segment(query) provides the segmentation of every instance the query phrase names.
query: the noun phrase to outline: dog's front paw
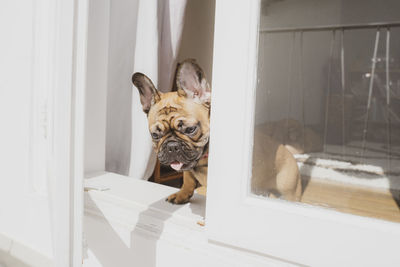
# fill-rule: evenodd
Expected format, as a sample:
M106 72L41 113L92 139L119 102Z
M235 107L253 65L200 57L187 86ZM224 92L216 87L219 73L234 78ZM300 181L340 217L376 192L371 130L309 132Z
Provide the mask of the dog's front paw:
M169 196L166 200L167 201L174 204L183 204L188 203L192 195L182 191L180 191L178 192L173 194Z

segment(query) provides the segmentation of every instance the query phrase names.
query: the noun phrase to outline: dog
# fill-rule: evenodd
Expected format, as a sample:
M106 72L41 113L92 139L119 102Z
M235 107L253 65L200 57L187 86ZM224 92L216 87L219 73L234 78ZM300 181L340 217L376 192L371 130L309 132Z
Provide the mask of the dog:
M133 73L132 82L138 89L143 110L147 114L148 126L152 139L154 149L161 164L168 165L177 171L183 171L183 185L179 191L169 196L166 200L174 204L183 204L189 202L196 188L198 193L206 195L208 160L210 119L211 97L211 88L200 66L192 59L187 59L178 65L175 76L176 84L176 90L171 92L163 93L157 90L151 80L145 75L141 73ZM262 141L265 148L261 151L255 150L258 156L254 167L257 179L253 179L256 185L277 193L288 199L296 199L299 178L296 162L284 146L280 146L267 135L261 134L270 141ZM274 143L273 150L269 147ZM268 162L264 164L264 159ZM275 170L270 173L270 169ZM261 165L256 163L260 161ZM263 153L267 153L266 157Z
M134 73L132 77L132 81L139 91L141 103L144 111L147 115L149 129L157 156L161 164L168 165L177 171L183 171L183 184L180 191L168 197L167 201L176 204L182 204L187 203L192 196L196 187L200 187L198 191L205 194L207 183L207 176L208 156L211 89L206 79L203 71L194 59L188 59L179 64L176 73L176 91L166 93L162 93L156 89L151 80L145 75L141 73Z
M254 137L252 169L251 190L253 194L260 195L265 195L271 198L280 198L291 201L300 201L302 189L300 175L297 163L291 152L282 144L277 141L258 127L255 127Z

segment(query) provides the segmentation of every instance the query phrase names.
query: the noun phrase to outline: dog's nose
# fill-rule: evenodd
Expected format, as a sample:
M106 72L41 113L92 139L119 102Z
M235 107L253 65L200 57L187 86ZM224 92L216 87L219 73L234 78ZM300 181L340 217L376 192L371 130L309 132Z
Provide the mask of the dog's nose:
M170 153L175 153L179 151L180 149L179 143L175 141L171 141L167 143L167 151Z

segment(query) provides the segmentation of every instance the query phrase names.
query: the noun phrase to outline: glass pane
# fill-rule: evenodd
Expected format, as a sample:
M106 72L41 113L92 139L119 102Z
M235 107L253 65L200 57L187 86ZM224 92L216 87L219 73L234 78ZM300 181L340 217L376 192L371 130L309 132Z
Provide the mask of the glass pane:
M256 98L253 160L251 191L255 195L301 202L349 213L400 222L400 49L400 7L400 1L395 0L375 1L348 0L344 1L294 0L266 0L262 2L259 38L258 78Z

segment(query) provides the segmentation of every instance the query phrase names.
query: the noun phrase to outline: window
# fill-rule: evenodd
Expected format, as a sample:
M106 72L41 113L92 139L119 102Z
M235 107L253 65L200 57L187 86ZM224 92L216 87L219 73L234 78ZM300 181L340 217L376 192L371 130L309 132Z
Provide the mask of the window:
M254 194L284 197L279 193L283 191L287 199L297 192L289 192L297 184L290 185L291 179L284 177L276 182L287 182L275 192L277 186L264 184L267 167L264 155L266 135L283 144L293 153L299 165L302 187L295 197L303 202L336 210L398 222L400 221L399 198L400 181L399 164L399 143L398 134L400 122L399 117L398 78L398 53L395 48L400 40L399 16L389 13L390 3L376 7L371 1L362 3L366 10L373 10L373 15L354 16L352 10L358 7L351 1L316 6L313 0L300 5L292 3L269 3L265 1L260 19L259 43L258 80L256 95L252 188ZM306 18L309 7L326 15L320 18ZM290 162L283 170L286 176L295 176L290 171ZM276 157L285 157L285 153L277 150ZM296 15L289 18L288 13L295 11ZM265 152L274 154L273 147ZM270 192L265 191L266 187L270 186Z
M371 1L263 1L239 2L217 1L216 13L213 84L213 101L207 201L207 228L210 239L267 255L306 265L387 265L399 264L396 243L400 235L398 193L396 167L396 109L396 53L390 53L390 47L398 42L399 34L395 20L399 20L391 11L396 2L388 1L378 7ZM271 160L264 155L282 149L283 158L290 158L292 151L299 167L301 180L296 180L296 173L284 173L283 181L294 192L275 185L270 186L256 180L264 180L273 165L261 166ZM300 198L296 197L294 180L302 183L303 189ZM280 142L286 144L287 150L264 138L275 140L281 138ZM283 159L286 171L294 163ZM387 96L388 82L391 93Z

